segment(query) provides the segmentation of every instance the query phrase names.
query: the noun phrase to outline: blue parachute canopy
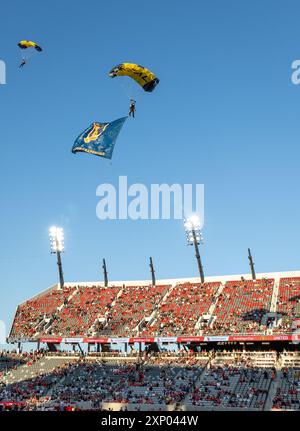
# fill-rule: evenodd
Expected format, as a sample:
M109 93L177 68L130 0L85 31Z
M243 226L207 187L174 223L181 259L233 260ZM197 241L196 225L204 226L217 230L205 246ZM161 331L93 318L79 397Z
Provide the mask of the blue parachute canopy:
M123 117L112 122L104 123L95 122L93 123L79 135L75 141L72 149L72 153L85 152L97 155L106 158L111 159L115 144L119 133L127 117Z

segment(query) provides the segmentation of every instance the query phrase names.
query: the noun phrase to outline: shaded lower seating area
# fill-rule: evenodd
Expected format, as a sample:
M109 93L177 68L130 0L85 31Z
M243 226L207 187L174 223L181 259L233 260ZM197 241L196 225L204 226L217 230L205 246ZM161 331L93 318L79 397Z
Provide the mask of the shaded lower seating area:
M63 357L45 357L36 362L35 366L30 367L30 372L24 372L21 368L13 373L0 380L0 403L21 403L22 409L45 410L56 410L63 406L75 405L83 409L101 409L103 403L117 403L121 405L129 403L139 405L167 405L181 402L190 390L191 385L196 381L203 368L198 366L207 362L200 359L199 364L196 358L193 366L179 363L174 366L163 364L154 365L151 359L144 361L131 361L120 363L117 358L110 361L93 358L72 358Z
M188 371L179 369L176 367L171 367L139 366L138 364L128 365L105 365L97 363L87 363L74 366L69 370L68 375L60 385L57 385L50 398L58 398L68 403L72 401L82 401L89 402L90 406L97 407L102 403L160 404L167 404L181 401L189 390L189 378Z
M62 357L57 358L42 356L17 368L6 373L0 380L0 408L5 409L30 410L33 406L37 406L46 402L48 398L47 394L62 377L72 361L71 357L66 358Z
M279 366L289 359L300 360L299 352L285 352L279 354L275 351L223 351L217 350L197 353L180 351L144 354L140 357L132 356L99 354L99 357L85 356L78 357L65 353L59 355L39 354L32 363L22 365L0 377L0 407L9 409L12 405L21 410L55 410L68 409L93 410L113 409L148 410L228 410L233 409L260 410L279 409L299 410L300 376L300 367Z
M283 410L300 410L300 367L295 368L284 368L281 372L279 384L277 388L276 394L273 400L273 408Z
M27 363L27 362L31 361L31 355L29 354L17 355L13 353L3 351L0 355L0 379L3 375L8 373L8 371L16 369L22 365Z
M46 375L46 374L51 373L56 369L66 364L70 364L70 358L45 356L42 356L42 358L39 358L28 361L24 364L5 374L2 379L2 382L8 384L12 384L30 380L42 375Z
M228 363L218 360L212 362L200 381L189 397L188 403L190 406L208 409L220 408L223 409L229 408L254 409L263 410L270 388L271 380L275 378L275 370L263 368L255 367L249 363L237 362L233 365L231 361Z

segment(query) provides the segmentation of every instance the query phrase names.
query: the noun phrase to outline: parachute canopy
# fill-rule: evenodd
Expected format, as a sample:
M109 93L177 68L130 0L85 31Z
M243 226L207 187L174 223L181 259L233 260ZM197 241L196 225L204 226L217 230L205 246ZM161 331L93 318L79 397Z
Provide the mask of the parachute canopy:
M36 43L32 41L23 40L19 42L18 45L21 49L35 48L38 52L41 52L42 50L42 48Z
M116 66L110 71L108 75L113 78L117 76L127 76L133 79L147 92L152 92L156 86L159 82L159 79L150 71L146 68L142 66L136 64L130 63L123 63Z
M106 158L111 159L115 144L119 133L127 117L123 117L112 122L104 123L94 122L77 137L75 141L72 149L72 153L85 152L97 155Z

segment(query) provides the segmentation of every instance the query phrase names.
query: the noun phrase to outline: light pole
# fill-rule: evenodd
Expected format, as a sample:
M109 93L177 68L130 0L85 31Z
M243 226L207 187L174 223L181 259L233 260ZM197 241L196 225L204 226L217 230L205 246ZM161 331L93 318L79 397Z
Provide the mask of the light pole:
M203 268L199 251L199 244L201 243L202 239L201 231L200 226L200 221L199 217L195 214L189 217L185 220L184 227L185 227L186 237L188 245L194 245L195 250L195 254L198 266L199 273L202 284L205 281Z
M254 280L256 280L256 275L254 267L254 264L250 249L248 247L248 255L249 263L251 271L253 281Z
M49 229L49 233L51 249L51 254L56 254L57 258L57 262L59 274L60 287L58 288L62 289L64 286L64 280L62 266L61 255L64 251L64 233L63 229L55 226L54 226Z
M103 263L102 267L104 276L104 286L107 287L108 285L108 275L106 266L106 262L104 258L103 259Z
M156 284L156 280L154 266L152 257L150 257L150 265L149 263L151 275L152 281L152 286L155 286Z

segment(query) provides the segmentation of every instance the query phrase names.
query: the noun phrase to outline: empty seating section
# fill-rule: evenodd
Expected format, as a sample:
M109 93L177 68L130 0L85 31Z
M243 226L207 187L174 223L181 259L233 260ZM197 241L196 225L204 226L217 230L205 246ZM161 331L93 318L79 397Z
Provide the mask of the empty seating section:
M83 336L88 335L92 332L91 327L96 323L98 328L101 328L101 322L105 320L111 306L121 288L115 287L106 288L102 287L93 286L91 287L78 287L73 295L68 302L65 303L63 308L53 316L53 322L50 328L47 332L48 335L69 336Z
M137 334L139 324L142 323L144 318L150 317L153 312L157 307L167 292L170 288L170 286L145 286L125 286L108 315L108 322L103 330L98 331L99 334L104 335L113 334L111 335L132 336Z
M18 307L10 336L18 338L31 338L37 331L38 325L42 322L46 323L45 319L50 319L57 308L63 304L71 294L74 288L67 287L62 290L52 290L32 300L30 300Z
M276 328L274 328L273 332L289 333L297 329L297 324L296 320L299 320L300 324L300 277L293 278L282 278L280 279L278 295L277 300L277 314L282 316Z
M263 321L263 317L269 312L270 308L274 284L274 279L260 279L262 280L228 281L219 297L214 311L215 319L207 332L212 335L217 334L252 334L264 332L266 329L266 325Z
M142 332L143 335L160 335L164 336L183 335L188 335L195 334L196 330L195 327L199 319L202 315L207 313L212 303L220 284L219 282L213 282L201 284L192 284L188 283L176 285L158 309L154 322L147 326Z

